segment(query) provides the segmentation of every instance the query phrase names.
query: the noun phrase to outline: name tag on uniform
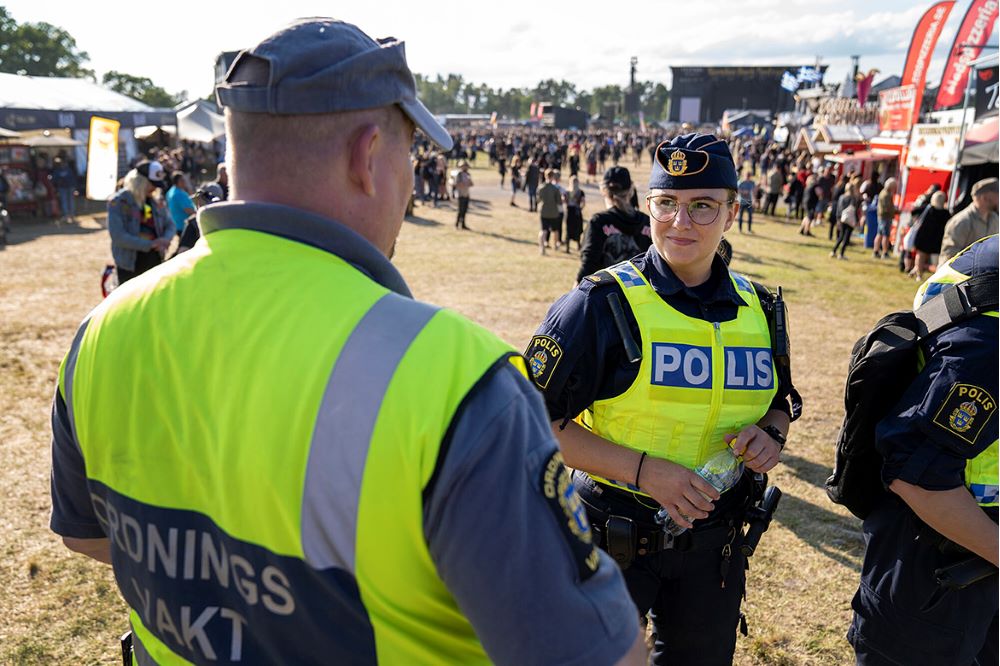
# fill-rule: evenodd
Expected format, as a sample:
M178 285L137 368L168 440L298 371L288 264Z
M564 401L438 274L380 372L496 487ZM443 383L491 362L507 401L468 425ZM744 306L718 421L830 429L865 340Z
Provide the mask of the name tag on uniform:
M713 383L712 370L712 347L680 344L653 342L652 347L652 371L651 384L660 386L710 389ZM772 357L770 348L726 347L724 354L724 387L731 390L771 390L774 385L774 378Z

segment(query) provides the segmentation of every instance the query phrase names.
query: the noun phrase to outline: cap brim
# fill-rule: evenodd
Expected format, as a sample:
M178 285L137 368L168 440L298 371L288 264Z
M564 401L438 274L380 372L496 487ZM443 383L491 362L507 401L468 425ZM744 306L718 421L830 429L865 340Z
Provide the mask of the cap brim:
M417 99L401 101L400 106L413 122L437 145L443 150L451 150L453 142L450 136L443 126L438 123L428 109Z

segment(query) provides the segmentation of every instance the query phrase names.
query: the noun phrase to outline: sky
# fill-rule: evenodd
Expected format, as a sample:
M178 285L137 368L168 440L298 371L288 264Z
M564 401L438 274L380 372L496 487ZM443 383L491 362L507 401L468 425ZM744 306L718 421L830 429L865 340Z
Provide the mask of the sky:
M411 70L426 75L456 73L471 81L497 87L532 87L542 78L566 79L582 90L609 84L627 85L630 56L638 57L637 78L670 85L670 65L797 65L819 62L828 65L827 82L841 82L851 67L850 55L861 55L860 68L881 70L875 80L901 72L912 33L921 15L934 2L906 0L637 0L621 3L587 0L547 1L357 0L351 3L305 0L169 2L154 16L147 5L101 0L0 0L17 21L45 21L65 28L90 57L90 66L100 76L109 69L147 77L174 94L185 89L192 98L208 95L214 83L213 62L220 51L245 49L298 16L332 16L356 24L373 37L393 36L404 40ZM929 70L928 82L937 83L956 31L971 0L958 0L944 29ZM996 27L989 42L997 42Z

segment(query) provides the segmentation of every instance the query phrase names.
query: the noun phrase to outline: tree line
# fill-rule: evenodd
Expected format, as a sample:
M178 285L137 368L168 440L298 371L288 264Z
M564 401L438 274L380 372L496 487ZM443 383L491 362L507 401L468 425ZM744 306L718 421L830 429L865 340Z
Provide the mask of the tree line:
M87 52L80 50L71 34L62 28L46 22L17 22L4 7L0 5L0 72L31 76L83 78L96 82L95 72L86 66L90 59ZM157 85L149 78L116 71L109 71L102 76L101 83L110 89L157 108L172 107L188 98L187 91L172 93Z
M547 102L581 109L591 114L605 113L608 104L618 104L616 113L620 114L625 89L618 85L607 85L585 90L566 80L544 79L532 88L495 88L465 80L461 74L438 75L434 77L416 74L417 94L431 111L438 114L457 113L498 113L500 117L527 118L534 102ZM79 49L73 36L63 28L44 22L17 22L4 7L0 5L0 72L24 75L85 78L96 82L95 72L87 66L90 55ZM172 93L157 85L150 78L117 71L108 71L102 76L101 83L112 90L157 108L172 107L189 98L186 91ZM661 83L645 81L637 83L640 107L647 121L661 120L664 116L670 91Z
M467 81L459 74L432 77L416 74L418 96L432 112L440 114L455 113L498 113L500 117L523 118L529 115L531 104L537 102L550 102L558 105L581 109L593 115L604 113L608 104L617 104L619 114L626 89L618 85L599 86L590 90L580 89L573 83L564 80L544 79L532 88L493 88L488 85ZM661 83L637 82L640 108L648 121L664 119L670 91Z

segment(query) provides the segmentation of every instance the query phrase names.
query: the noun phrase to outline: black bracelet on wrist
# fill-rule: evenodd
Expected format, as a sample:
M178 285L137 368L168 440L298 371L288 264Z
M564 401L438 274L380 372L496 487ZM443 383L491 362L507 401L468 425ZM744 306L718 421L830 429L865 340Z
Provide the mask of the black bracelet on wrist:
M769 424L760 428L761 430L767 434L779 444L779 450L783 450L784 447L787 440L786 436L774 425Z
M639 480L643 463L647 455L647 452L642 452L638 465L636 474L635 479L634 486L639 489Z

